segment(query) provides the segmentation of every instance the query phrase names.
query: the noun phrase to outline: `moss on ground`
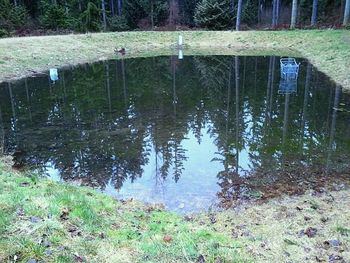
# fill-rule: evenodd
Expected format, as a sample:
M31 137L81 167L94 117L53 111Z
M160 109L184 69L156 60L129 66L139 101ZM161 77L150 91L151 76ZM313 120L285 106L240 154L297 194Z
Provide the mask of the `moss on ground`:
M328 75L346 89L350 90L350 30L296 30L294 31L248 31L244 32L216 31L157 32L98 33L94 34L17 38L0 39L0 81L23 77L49 68L108 59L117 57L114 53L115 48L124 47L127 51L126 57L165 55L174 54L174 45L180 33L184 35L186 46L185 55L196 54L259 55L282 55L301 56L307 58L320 70Z

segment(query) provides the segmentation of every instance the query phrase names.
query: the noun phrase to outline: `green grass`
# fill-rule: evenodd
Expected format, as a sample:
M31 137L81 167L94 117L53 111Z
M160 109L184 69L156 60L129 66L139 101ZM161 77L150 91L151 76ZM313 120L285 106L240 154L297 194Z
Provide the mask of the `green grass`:
M183 34L186 46L185 55L198 54L254 55L302 56L308 59L320 70L328 75L346 89L350 90L350 30L296 30L294 31L247 31L243 32L217 31L156 32L99 33L95 34L56 36L16 38L0 39L0 81L23 77L49 68L115 58L114 49L120 47L126 48L128 57L163 55L173 54L175 50L175 44L179 33Z
M119 202L108 196L86 187L77 187L61 183L57 183L30 173L19 173L10 169L7 159L0 159L0 262L26 262L30 259L47 262L194 262L202 255L207 262L289 262L305 262L305 258L314 263L316 258L327 261L332 254L341 256L347 263L350 259L350 190L327 192L321 195L312 195L308 193L304 195L291 197L285 196L265 203L242 206L238 213L232 210L213 213L206 213L194 215L189 219L164 210L158 206L147 206L135 201ZM318 229L316 235L310 238L302 233L309 227ZM327 247L324 241L338 239L341 245L337 247Z
M162 210L156 207L150 207L131 201L123 204L106 195L100 194L89 188L80 188L54 182L28 174L21 174L13 172L2 164L0 168L0 262L13 262L17 257L17 262L26 262L30 259L42 260L46 262L75 262L83 259L88 262L195 262L200 255L204 256L207 262L215 262L219 259L223 262L251 262L238 242L222 233L218 233L196 223L187 221L176 215ZM168 242L163 240L166 235L170 236L172 240Z

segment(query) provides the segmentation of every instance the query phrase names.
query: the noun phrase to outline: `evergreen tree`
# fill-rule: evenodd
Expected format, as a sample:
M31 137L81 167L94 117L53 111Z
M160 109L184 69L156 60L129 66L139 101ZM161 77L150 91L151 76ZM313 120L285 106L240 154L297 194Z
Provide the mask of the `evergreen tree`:
M231 7L231 0L224 0L220 1L216 0L202 0L197 6L195 12L194 19L196 26L209 29L219 30L232 28L234 23L233 24L234 18L233 13Z

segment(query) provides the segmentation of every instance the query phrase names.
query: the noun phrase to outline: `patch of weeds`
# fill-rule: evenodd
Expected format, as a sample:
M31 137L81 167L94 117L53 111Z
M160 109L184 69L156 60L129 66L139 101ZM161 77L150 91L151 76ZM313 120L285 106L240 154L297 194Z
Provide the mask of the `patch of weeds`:
M11 220L11 216L3 210L1 208L0 213L0 235L4 234Z
M338 232L343 236L349 236L350 234L350 229L345 227L339 226L337 226L336 229L337 233Z
M74 262L74 260L71 256L65 255L58 255L56 259L56 262L59 263L69 263Z

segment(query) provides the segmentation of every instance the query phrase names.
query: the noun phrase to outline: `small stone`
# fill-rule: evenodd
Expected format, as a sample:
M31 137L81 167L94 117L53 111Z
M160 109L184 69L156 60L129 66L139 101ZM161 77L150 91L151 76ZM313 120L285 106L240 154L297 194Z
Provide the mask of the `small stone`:
M49 249L45 251L45 253L47 256L51 256L53 253L53 251Z
M308 216L304 216L304 220L306 221L310 221L311 219L312 218Z
M37 263L36 259L30 259L26 262L29 263Z

